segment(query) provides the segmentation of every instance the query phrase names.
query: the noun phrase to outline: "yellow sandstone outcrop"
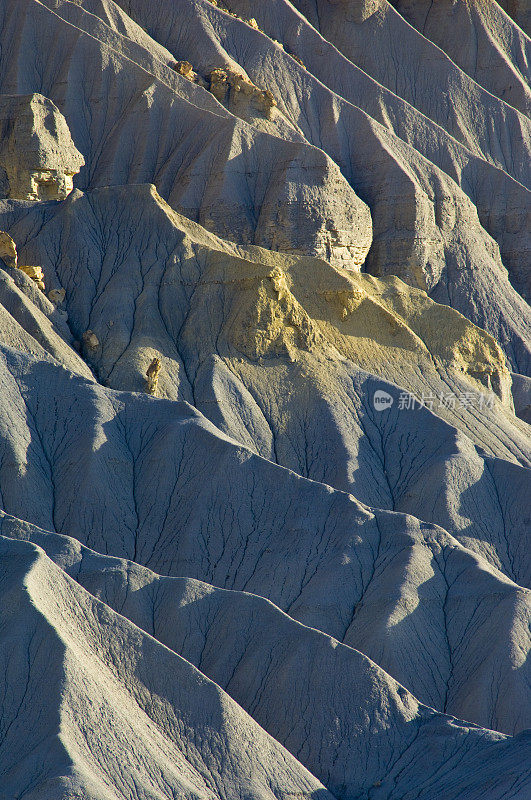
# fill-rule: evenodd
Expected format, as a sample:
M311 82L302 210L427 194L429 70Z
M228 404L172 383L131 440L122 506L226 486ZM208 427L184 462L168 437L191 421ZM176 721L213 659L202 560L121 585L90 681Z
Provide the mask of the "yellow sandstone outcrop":
M212 70L208 75L206 81L201 75L194 71L193 66L190 62L184 60L175 62L171 65L174 71L191 81L209 90L220 102L225 103L240 98L248 98L254 105L266 118L271 119L272 109L278 105L272 92L266 89L262 89L255 85L248 77L234 70L229 66Z
M175 62L171 65L175 72L176 72L192 82L193 82L205 88L209 86L203 77L193 70L193 66L190 62L183 60Z
M278 105L271 91L257 87L250 79L226 66L212 71L209 75L209 88L213 95L222 103L242 97L249 98L260 111L270 120L272 109Z
M19 265L18 269L23 272L36 283L39 289L44 292L45 290L44 275L41 267L37 266Z
M173 69L180 74L189 79L192 79L192 76L195 74L191 63L187 61L181 60L183 61L178 61L173 65Z
M146 372L146 392L151 395L156 395L158 387L158 380L162 365L161 359L157 357L154 357L151 362Z
M256 30L262 31L254 17L248 18L241 16L228 8L221 0L209 0L209 2L231 16L241 20L248 25Z
M7 232L0 231L0 259L9 267L16 268L23 272L34 281L43 292L45 291L44 276L41 266L18 265L18 256L15 242Z
M4 231L0 231L0 258L7 266L15 268L17 267L18 258L17 254L16 245L14 241L10 235Z

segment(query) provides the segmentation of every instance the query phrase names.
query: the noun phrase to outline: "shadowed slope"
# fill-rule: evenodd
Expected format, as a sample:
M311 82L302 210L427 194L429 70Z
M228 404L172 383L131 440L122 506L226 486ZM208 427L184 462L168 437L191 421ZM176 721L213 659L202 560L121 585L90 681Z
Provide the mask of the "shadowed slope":
M12 163L47 184L46 158L25 165L23 155L50 141L66 188L73 185L66 158L74 142L87 163L64 202L0 201L0 383L0 800L436 800L527 800L529 603L530 562L529 307L528 171L530 136L525 79L526 39L495 4L396 2L419 31L383 0L273 0L260 6L243 0L160 0L0 0L0 92L30 94L40 108L61 108L29 127ZM11 188L5 160L0 167L2 196Z
M440 48L475 81L491 93L528 115L530 111L529 62L531 50L529 38L506 15L495 0L483 0L479 3L472 0L439 0L435 3L424 0L390 0L392 4L402 16L424 36Z
M334 696L342 706L341 717L352 729L342 737L346 753L355 760L370 761L370 753L382 752L366 721L375 714L383 731L393 727L384 709L390 705L384 699L378 713L371 706L378 692L362 680L375 680L384 696L396 690L373 665L341 649L348 665L323 667L327 638L305 630L267 602L242 592L223 591L188 578L163 578L132 562L96 554L70 538L46 532L7 515L0 516L0 532L5 536L31 540L82 586L200 668L227 691L273 735L300 756L301 734L311 726L311 759L303 762L319 777L331 767L318 753L334 753L331 725L338 712ZM529 726L530 708L525 700L528 669L530 595L461 547L443 531L432 537L382 542L373 574L342 640L369 653L429 705L493 729L515 734ZM317 717L311 699L321 697L331 708ZM279 713L287 696L293 701L293 712ZM377 773L363 776L368 784L380 777ZM291 726L297 721L297 736ZM382 589L388 581L392 589ZM333 690L341 682L345 688Z
M249 800L273 800L295 794L313 800L332 800L332 795L295 760L244 713L226 694L183 659L149 637L79 587L34 546L2 538L0 542L1 640L1 708L0 765L2 800L23 794L35 800L130 800L154 800L178 796L191 800Z
M37 364L7 351L3 392L10 413L2 418L5 445L0 464L0 495L4 509L43 527L70 534L98 551L132 559L167 575L187 575L228 588L250 591L267 597L293 616L369 653L427 701L444 709L449 701L467 706L469 692L460 693L463 679L471 668L467 653L483 653L486 635L475 625L499 613L519 640L515 586L483 567L442 531L405 515L364 508L351 497L277 467L226 438L189 406L106 390L44 363ZM525 578L527 556L524 538L514 526L500 540L486 536L472 543L489 558ZM487 489L471 485L465 491L489 514ZM494 718L499 712L474 702L475 712ZM498 598L505 593L507 602L502 608ZM464 635L470 647L461 648Z
M34 224L26 209L11 229L23 251L43 265L48 283L66 286L69 322L78 339L89 328L97 333L98 347L85 353L101 379L117 389L144 390L144 372L154 356L163 356L159 390L166 397L191 401L221 429L255 451L303 475L353 493L369 505L408 512L441 525L519 582L527 583L526 567L519 561L525 515L524 496L529 472L504 460L490 463L471 444L490 454L528 465L527 427L510 409L509 376L496 343L452 310L433 304L424 294L394 280L386 282L337 272L324 262L291 258L259 250L244 250L225 243L171 211L148 187L72 196L34 239L30 235ZM423 408L403 391L367 374L366 370L392 379L425 400ZM389 391L395 403L383 412L374 408L374 391ZM461 428L460 433L429 411L430 406ZM439 406L441 396L453 398L455 409ZM85 253L82 264L75 261L78 252ZM204 313L216 307L220 314Z
M448 292L446 271L467 270L467 288L452 275L452 304L504 341L495 324L497 313L489 300L488 276L491 272L497 284L504 271L488 237L481 230L467 198L476 206L481 224L496 241L515 287L527 296L529 290L528 191L505 172L489 163L477 142L464 146L439 125L387 89L341 55L312 28L290 5L278 0L261 8L234 5L235 10L255 15L268 36L203 0L184 0L177 6L163 3L156 14L148 12L143 2L128 3L128 11L179 59L185 58L206 77L213 68L226 65L271 89L279 106L271 123L277 134L298 141L300 137L324 150L339 165L343 175L370 206L374 225L374 241L366 266L376 274L395 273L407 281L425 288ZM122 37L113 45L121 51L133 39L145 53L158 53L159 44L139 28L132 31L130 22L124 39L124 14L110 0L84 0L84 5L103 17ZM522 158L527 165L528 119L522 118L523 133L515 138L515 146L526 150ZM232 114L248 119L245 103L230 95L228 106ZM94 17L77 10L76 23L92 30ZM277 38L303 59L306 70L278 45ZM227 238L240 240L236 232L228 233L214 221L214 230ZM205 90L185 80L195 91L195 102L201 104ZM502 314L512 327L515 317L502 310ZM507 119L499 125L500 131L512 128ZM63 14L73 6L59 6Z
M69 121L75 142L85 156L86 164L79 177L79 185L85 186L153 182L174 207L229 237L278 249L332 256L331 243L338 248L337 260L358 265L365 257L372 239L370 212L343 177L337 165L320 150L300 141L290 141L263 133L227 114L218 103L219 113L215 112L211 95L206 105L190 102L189 82L156 60L157 71L164 73L162 81L113 47L113 38L108 42L105 29L97 40L99 19L88 15L90 35L35 0L5 1L0 35L27 56L19 59L14 52L4 52L0 64L0 91L31 91L31 85L57 102ZM46 42L56 41L52 52ZM333 231L327 228L333 219Z
M4 24L5 38L18 42L31 57L5 63L4 91L39 89L53 98L66 115L87 162L80 186L153 181L172 206L231 240L255 243L278 250L297 250L326 257L337 264L356 268L364 258L372 237L367 209L352 190L353 186L370 206L374 220L374 244L367 264L372 272L398 274L407 281L437 293L437 299L451 303L499 339L519 372L528 370L518 344L521 315L512 311L521 302L509 286L496 246L480 225L473 205L453 181L457 180L477 206L483 225L498 241L517 287L526 293L528 244L525 234L528 203L526 189L445 137L442 127L426 127L414 112L385 99L367 102L378 123L324 87L266 37L207 3L184 4L188 22L179 29L188 42L200 33L212 55L211 67L223 65L228 47L258 83L268 85L276 79L280 118L293 124L278 130L273 138L237 120L204 89L178 75L161 61L160 46L143 33L136 43L73 4L57 4L57 15L33 1ZM57 66L41 67L55 57L47 50L43 53L36 29L49 31L49 37L60 40L70 66L63 64L64 80L57 80ZM411 148L385 128L391 119L400 134L420 152ZM361 90L361 97L377 96L381 88L373 83ZM498 285L499 304L492 303L492 285ZM425 159L432 157L450 178ZM305 137L329 156L305 144ZM92 36L82 35L79 26L85 26ZM512 127L505 121L498 128L505 131ZM523 130L515 139L519 144L525 139ZM84 76L79 91L77 76ZM345 71L339 63L335 73Z
M350 2L319 0L296 0L294 5L327 40L333 44L348 58L383 85L415 107L473 150L479 145L487 159L507 170L518 180L528 178L527 157L521 149L522 140L529 135L529 122L527 118L493 96L457 67L445 53L407 23L386 0L354 0ZM519 152L524 156L522 160L518 157L513 161L512 155Z

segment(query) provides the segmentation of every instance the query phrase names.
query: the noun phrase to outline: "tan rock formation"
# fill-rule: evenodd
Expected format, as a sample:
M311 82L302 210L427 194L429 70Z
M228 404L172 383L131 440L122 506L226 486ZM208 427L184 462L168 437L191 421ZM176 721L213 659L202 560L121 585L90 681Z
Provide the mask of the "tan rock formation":
M210 3L215 6L234 17L241 20L245 23L251 27L256 30L261 31L261 29L258 24L255 18L253 17L248 18L239 14L238 14L229 8L220 0L209 0Z
M158 380L162 365L160 358L154 356L146 372L146 392L151 395L156 395L158 387Z
M202 76L195 72L191 63L184 60L175 62L171 66L176 72L192 82L196 83L206 89L208 85Z
M301 58L292 53L287 51L290 56L301 66L305 69L306 69L306 67Z
M99 347L100 343L98 338L92 330L88 329L88 330L84 332L82 336L82 340L85 350L89 352L93 352Z
M36 283L40 290L44 292L45 290L44 276L42 268L38 266L19 265L18 269L23 272Z
M191 76L194 74L192 65L190 62L181 60L182 61L178 61L172 66L175 71L187 78L191 79Z
M45 288L43 272L41 266L18 265L18 256L15 242L9 234L0 230L0 258L8 267L17 268L37 283L38 287L44 292Z
M254 104L267 118L271 118L272 110L277 104L272 92L266 89L261 89L257 86L246 76L227 67L214 69L209 75L210 91L219 101L225 104L243 97L251 99Z
M39 94L24 95L0 95L0 168L4 194L11 198L30 200L63 200L73 189L73 177L84 164L84 158L74 145L65 119L53 102Z
M16 246L14 241L9 234L3 231L0 231L0 259L3 260L6 265L11 267L16 268L18 259Z
M50 301L56 305L60 305L64 301L66 294L66 290L63 287L59 288L53 289L48 292L48 297Z

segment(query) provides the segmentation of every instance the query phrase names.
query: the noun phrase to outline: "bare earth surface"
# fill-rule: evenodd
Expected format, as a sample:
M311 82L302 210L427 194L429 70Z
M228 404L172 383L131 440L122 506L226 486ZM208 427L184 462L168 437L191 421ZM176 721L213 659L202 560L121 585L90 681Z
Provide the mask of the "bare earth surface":
M258 5L247 0L0 0L0 800L528 800L531 790L530 684L531 532L530 118L528 14L525 3L463 0L274 0Z

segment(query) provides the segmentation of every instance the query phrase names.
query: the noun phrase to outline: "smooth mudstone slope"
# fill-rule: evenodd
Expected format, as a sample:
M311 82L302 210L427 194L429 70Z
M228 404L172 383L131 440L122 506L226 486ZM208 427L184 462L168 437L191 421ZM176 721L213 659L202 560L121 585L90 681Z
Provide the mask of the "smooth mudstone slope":
M333 731L338 713L344 726L342 766L335 772L334 785L340 783L347 763L367 760L378 751L378 739L389 726L390 696L401 690L368 660L293 621L272 604L247 593L220 590L194 579L161 577L135 563L98 554L82 546L77 540L51 533L7 515L0 516L0 534L32 541L83 587L194 664L224 688L276 738L300 756L305 731L311 726L311 745L304 763L319 777L331 768L335 751ZM403 539L387 548L386 558L377 564L370 591L368 585L343 640L372 654L419 697L425 698L431 706L490 728L515 734L528 727L531 711L524 699L527 685L528 624L531 596L440 532L437 537L426 537L405 547L425 570L407 574L407 584L394 591L383 612L378 598L385 581L392 581ZM382 714L381 729L374 733L369 726L376 683L384 695L378 715ZM446 593L422 589L422 579L433 568L432 582L447 583ZM353 774L348 780L371 782L380 776ZM427 605L422 627L417 618L420 603ZM320 697L324 705L318 717L315 710ZM492 631L496 628L496 646L492 648ZM331 653L338 656L338 663L328 661ZM291 710L281 713L290 697ZM339 713L336 696L344 709ZM393 712L400 716L399 705Z
M35 800L152 800L179 796L188 800L274 800L295 795L320 800L334 800L331 794L218 687L182 658L165 648L79 587L33 545L0 538L1 609L0 662L2 738L0 742L1 799L8 800L23 793Z
M20 250L28 259L42 263L49 286L64 285L70 326L80 340L87 329L95 332L98 345L84 351L100 380L117 389L144 391L146 370L153 357L161 357L160 395L191 402L222 430L259 454L312 479L350 492L369 505L403 511L444 527L519 583L529 584L524 545L529 457L527 426L514 415L505 360L494 340L451 309L434 304L424 294L396 281L379 281L338 272L325 263L233 247L172 212L148 186L125 190L102 190L89 195L74 194L61 206L29 209L12 203L3 220L18 241L27 242ZM386 391L393 403L382 411L375 406L375 392ZM392 378L402 389L382 380ZM53 249L59 237L63 247Z
M525 33L507 17L500 7L517 4L505 3L499 4L493 0L485 0L481 2L468 2L464 0L438 0L437 4L426 0L391 0L392 4L412 26L440 48L475 81L490 92L529 116L531 95L529 87L529 61L531 54L531 43Z
M525 10L519 2L392 0L273 0L261 5L244 0L0 0L0 105L4 131L0 162L0 800L527 800L529 793L529 665L531 443L529 421L530 348L529 195L528 39L508 15L524 21Z
M526 593L464 549L442 530L405 515L366 508L351 497L276 466L225 437L189 406L104 389L53 366L5 350L1 392L8 401L1 422L5 447L0 468L0 491L4 510L42 527L71 535L97 551L131 559L166 575L185 575L227 588L264 595L297 619L365 651L431 705L448 710L473 709L480 720L498 721L506 729L517 724L510 698L518 693L518 656L510 654L517 640L525 650L520 625L520 604ZM513 712L499 710L497 702L472 701L471 690L460 690L473 666L468 659L475 650L484 658L490 647L490 621L499 613L501 630L510 636L499 652L509 667L504 680L506 698ZM496 548L489 541L477 541L478 549L507 562L507 568L525 572L525 540L514 535Z

